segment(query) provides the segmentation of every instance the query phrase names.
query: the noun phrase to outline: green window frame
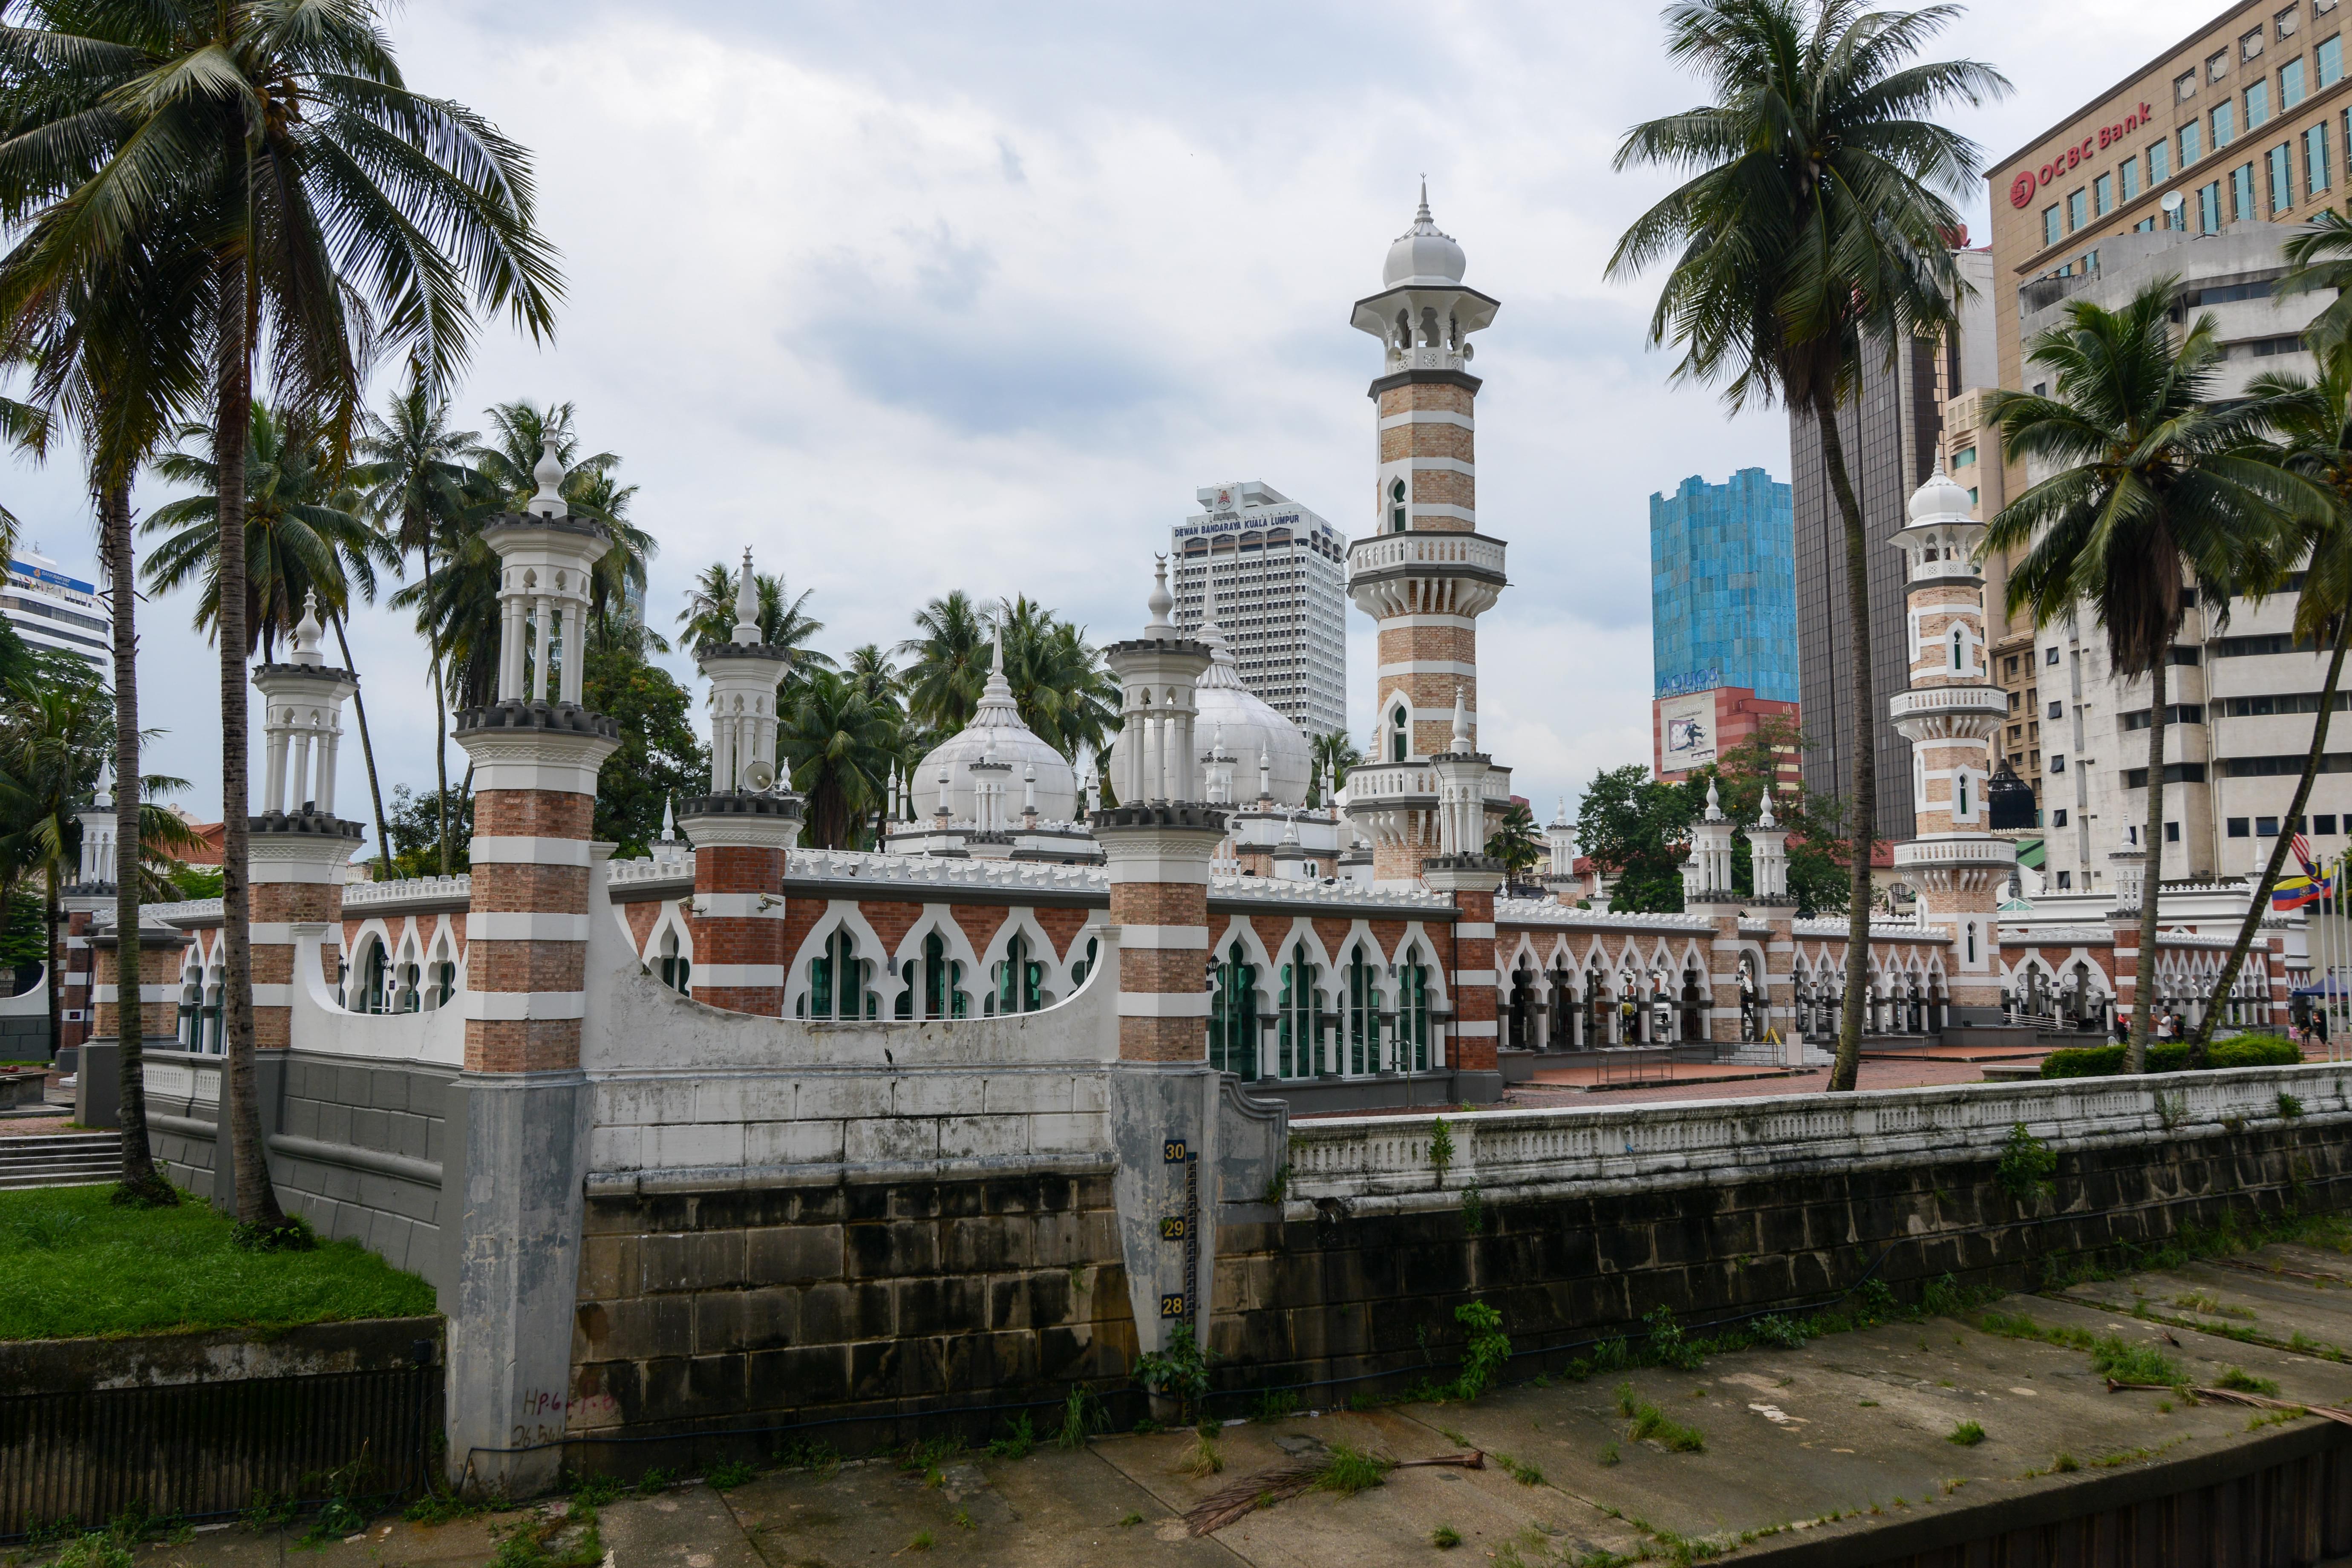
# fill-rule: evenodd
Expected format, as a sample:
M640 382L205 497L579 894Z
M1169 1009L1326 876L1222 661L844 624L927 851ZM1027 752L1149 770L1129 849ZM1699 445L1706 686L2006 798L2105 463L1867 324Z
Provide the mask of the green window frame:
M1319 999L1314 982L1314 965L1303 941L1294 942L1289 960L1280 970L1282 984L1277 1011L1277 1060L1284 1078L1313 1076L1322 1069L1323 1047Z
M1357 1075L1380 1071L1379 1052L1380 966L1368 961L1360 942L1352 949L1347 969L1349 990L1349 1012L1347 1026L1348 1072Z
M1243 945L1237 939L1216 966L1213 980L1209 1038L1211 1065L1218 1070L1251 1079L1257 1077L1255 996L1256 969L1248 963Z
M1401 1056L1409 1050L1412 1072L1427 1071L1431 1069L1428 969L1411 959L1419 957L1416 951L1398 970L1398 1027Z

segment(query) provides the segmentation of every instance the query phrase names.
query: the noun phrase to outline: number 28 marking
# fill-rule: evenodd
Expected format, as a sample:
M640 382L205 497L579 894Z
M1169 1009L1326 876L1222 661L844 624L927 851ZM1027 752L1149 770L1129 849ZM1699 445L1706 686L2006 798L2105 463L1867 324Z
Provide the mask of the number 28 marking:
M1162 1318L1181 1318L1185 1311L1185 1296L1181 1292L1162 1295L1160 1299L1160 1314Z

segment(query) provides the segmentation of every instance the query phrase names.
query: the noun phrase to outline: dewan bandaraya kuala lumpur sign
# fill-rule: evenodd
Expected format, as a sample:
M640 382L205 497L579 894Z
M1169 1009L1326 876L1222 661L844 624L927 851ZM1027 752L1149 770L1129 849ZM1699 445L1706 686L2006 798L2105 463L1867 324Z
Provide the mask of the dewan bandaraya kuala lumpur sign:
M2084 136L2079 142L2067 146L2036 169L2021 169L2013 178L2009 191L2012 208L2023 208L2031 203L2039 188L2057 182L2097 151L2110 148L2154 121L2152 108L2143 100L2135 111Z

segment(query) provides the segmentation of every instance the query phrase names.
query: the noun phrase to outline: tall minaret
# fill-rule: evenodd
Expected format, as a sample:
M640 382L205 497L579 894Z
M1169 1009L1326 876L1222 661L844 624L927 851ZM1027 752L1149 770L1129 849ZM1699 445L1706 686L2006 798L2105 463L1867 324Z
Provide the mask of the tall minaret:
M1499 302L1461 283L1466 264L1461 247L1433 226L1424 187L1415 221L1389 249L1381 292L1355 303L1352 324L1384 342L1384 369L1369 388L1378 412L1374 530L1350 545L1349 588L1355 605L1378 621L1374 747L1368 765L1349 775L1349 816L1373 843L1376 887L1417 887L1423 862L1439 852L1438 787L1427 759L1456 750L1452 720L1458 689L1475 725L1476 696L1475 619L1507 586L1503 542L1477 534L1475 500L1474 400L1482 383L1466 370L1474 352L1468 336L1491 322Z
M1923 920L1952 939L1946 963L1955 1025L1999 1024L1999 967L1995 910L2016 860L2013 843L1992 835L1986 793L1991 772L1990 742L2007 716L2006 697L1991 679L1985 634L1984 584L1973 557L1984 528L1969 515L1970 499L1939 467L1909 501L1907 524L1890 542L1905 552L1907 580L1909 686L1890 699L1890 717L1913 745L1916 837L1894 847L1894 867L1918 889Z

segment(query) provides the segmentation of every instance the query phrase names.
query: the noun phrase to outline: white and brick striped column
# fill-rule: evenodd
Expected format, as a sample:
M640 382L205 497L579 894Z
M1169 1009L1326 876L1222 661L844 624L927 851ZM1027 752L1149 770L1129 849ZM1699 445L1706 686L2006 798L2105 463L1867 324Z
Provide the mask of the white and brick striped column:
M611 543L601 523L569 516L559 491L563 473L549 441L528 515L504 515L483 531L500 561L501 634L499 700L463 713L454 734L473 761L476 789L465 987L465 1174L447 1382L449 1468L483 1487L524 1496L554 1478L564 1436L591 1103L581 1068L592 879L607 846L590 842L599 770L619 743L614 721L581 708L588 572Z

